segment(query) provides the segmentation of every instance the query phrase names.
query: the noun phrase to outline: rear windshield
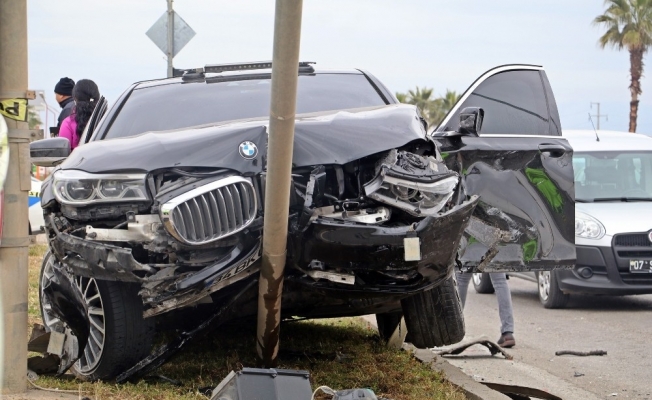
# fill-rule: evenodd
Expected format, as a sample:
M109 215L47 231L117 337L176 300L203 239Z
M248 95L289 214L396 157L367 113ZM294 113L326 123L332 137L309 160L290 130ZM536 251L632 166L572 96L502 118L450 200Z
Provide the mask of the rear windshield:
M573 164L575 176L575 182L576 200L585 202L602 201L618 201L630 199L635 200L652 200L652 152L626 152L620 153L612 152L603 152L573 153Z
M127 137L150 131L168 130L231 120L269 116L271 89L271 78L267 75L245 80L172 84L135 89L118 114L105 138ZM331 74L299 75L298 82L297 113L304 113L385 105L384 101L363 74Z

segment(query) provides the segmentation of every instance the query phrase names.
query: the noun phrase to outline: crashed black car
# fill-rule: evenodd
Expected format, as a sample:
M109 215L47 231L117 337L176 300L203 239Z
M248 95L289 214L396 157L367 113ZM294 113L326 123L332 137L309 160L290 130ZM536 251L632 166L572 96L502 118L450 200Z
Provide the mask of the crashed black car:
M572 150L563 137L553 95L542 67L511 64L484 73L464 94L443 122L430 132L416 107L401 104L379 80L363 70L323 71L303 62L298 69L299 76L286 275L283 297L283 317L332 317L377 314L382 335L393 331L403 313L412 343L424 348L460 342L464 335L464 322L453 273L458 268L468 272L549 269L574 264ZM110 108L101 100L77 148L71 154L66 139L48 139L32 143L31 156L37 165L59 165L40 191L50 251L43 262L41 288L43 320L50 329L66 333L67 343L81 351L72 370L83 379L112 378L145 357L151 349L157 319L198 307L218 307L237 298L230 319L255 315L257 290L242 291L258 275L264 206L267 136L271 75L270 64L211 65L181 72L181 77L135 83ZM69 331L75 312L87 313L89 328L86 336ZM69 296L55 296L66 276L83 304Z

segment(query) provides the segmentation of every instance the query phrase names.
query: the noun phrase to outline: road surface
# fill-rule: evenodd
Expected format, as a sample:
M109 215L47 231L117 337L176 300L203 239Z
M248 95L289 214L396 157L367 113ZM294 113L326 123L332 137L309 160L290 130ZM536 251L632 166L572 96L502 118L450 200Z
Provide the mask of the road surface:
M516 347L509 350L517 362L535 367L534 374L554 376L581 390L595 394L596 398L627 399L652 399L652 295L619 297L573 296L566 310L545 310L539 303L536 284L512 277L509 281L514 305ZM465 312L467 337L476 337L484 334L496 342L500 335L500 326L495 295L477 294L470 284ZM468 373L482 374L481 364L488 375L501 373L496 371L505 360L489 360L485 357L471 357L455 360L454 364L461 367ZM597 357L555 356L555 351L572 350L579 351L604 350L608 352L607 356ZM554 380L553 386L560 386L560 380ZM555 387L548 387L551 392L555 392Z

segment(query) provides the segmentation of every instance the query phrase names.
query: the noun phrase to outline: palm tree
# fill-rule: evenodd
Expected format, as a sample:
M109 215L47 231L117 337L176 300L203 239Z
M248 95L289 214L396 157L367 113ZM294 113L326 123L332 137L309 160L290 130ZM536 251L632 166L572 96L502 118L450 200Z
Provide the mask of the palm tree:
M435 89L424 87L422 88L416 87L415 90L410 90L406 93L397 92L396 95L397 99L402 103L412 104L417 106L421 112L423 117L427 122L431 126L439 121L441 117L440 106L440 99L431 98Z
M408 90L407 99L409 103L417 106L422 112L427 121L429 118L432 112L434 99L431 98L434 90L426 87L422 88L416 87L415 91L411 90Z
M631 82L629 87L631 94L629 132L636 132L637 118L639 101L638 97L642 93L640 81L643 74L644 65L643 60L644 55L652 45L652 0L605 0L604 4L607 8L604 14L597 16L592 24L606 27L606 32L599 38L599 44L603 49L608 45L619 50L626 48L630 54L630 68Z
M445 95L441 97L442 101L442 107L445 111L445 113L448 113L458 101L460 99L461 95L454 91L447 89Z

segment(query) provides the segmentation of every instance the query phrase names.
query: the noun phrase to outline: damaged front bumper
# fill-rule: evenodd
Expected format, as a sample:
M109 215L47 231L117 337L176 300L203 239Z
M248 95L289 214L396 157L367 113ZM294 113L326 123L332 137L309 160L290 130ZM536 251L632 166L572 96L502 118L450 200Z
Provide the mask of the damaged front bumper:
M462 235L479 200L475 195L461 204L435 216L429 216L414 224L394 227L364 224L320 218L313 221L307 232L290 233L290 245L293 266L304 273L291 275L287 278L303 283L313 288L346 293L357 292L371 295L393 293L409 294L425 290L438 284L451 274Z
M178 266L174 264L152 265L142 264L135 259L130 249L84 239L65 233L59 232L49 242L56 255L70 270L72 274L80 276L104 280L141 283L140 295L146 308L143 315L148 318L165 312L198 303L220 289L249 277L258 271L261 246L260 240L252 241L233 247L230 252L212 264L194 272L177 273Z

